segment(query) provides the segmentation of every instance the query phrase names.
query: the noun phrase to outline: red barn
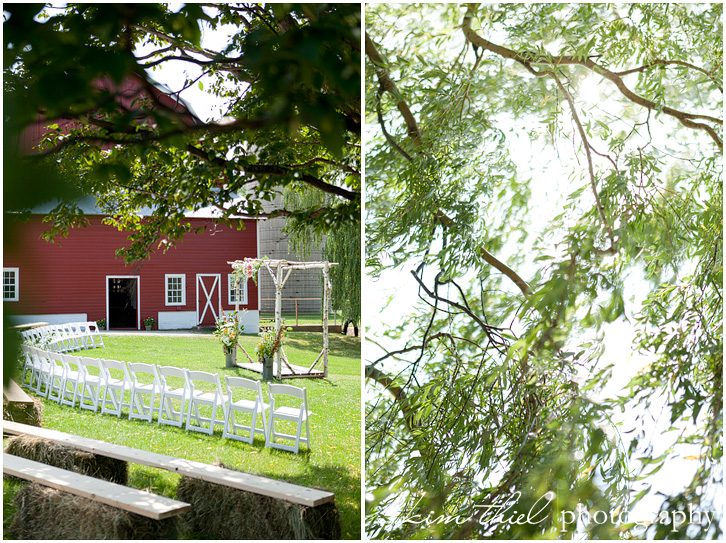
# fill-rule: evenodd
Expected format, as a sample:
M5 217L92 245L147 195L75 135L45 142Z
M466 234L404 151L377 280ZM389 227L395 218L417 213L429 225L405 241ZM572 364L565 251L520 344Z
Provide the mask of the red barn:
M247 257L259 258L257 220L244 219L244 230L239 230L216 222L212 213L196 213L189 216L190 226L204 228L200 233L189 233L172 249L154 252L149 259L129 265L116 255L116 250L128 244L127 233L102 223L103 218L92 203L82 206L90 224L85 228L74 228L60 244L47 243L39 236L46 227L42 222L44 214L40 209L34 211L29 221L20 224L13 245L4 248L3 277L3 299L6 312L18 323L42 321L57 323L106 319L106 329L142 329L146 318L153 317L157 329L187 329L197 325L214 325L220 311L234 311L236 294L232 287L230 261ZM251 281L240 288L240 308L247 310L242 319L246 333L257 333L259 329L259 290ZM28 152L42 139L45 122L39 122L28 128L18 144ZM121 85L120 103L125 107L149 86L132 80ZM155 100L172 102L166 106L174 109L184 102L154 83L159 92ZM184 104L191 124L196 120L190 108Z
M102 216L88 215L90 226L71 230L68 237L59 244L48 243L39 237L46 226L42 222L43 215L35 214L19 230L13 249L5 248L3 268L3 298L7 309L14 314L13 320L20 323L41 321L55 323L106 319L108 329L141 329L145 318L153 317L159 329L181 329L201 325L213 325L221 310L232 311L235 306L235 294L231 278L232 270L228 262L246 257L258 258L257 220L244 220L245 230L241 231L216 223L212 217L191 217L192 227L203 227L203 232L186 235L178 245L164 253L156 252L149 259L126 266L122 258L116 257L116 250L127 244L127 234L101 222ZM246 333L257 333L259 328L259 291L252 281L241 287L240 308L247 310L242 320Z

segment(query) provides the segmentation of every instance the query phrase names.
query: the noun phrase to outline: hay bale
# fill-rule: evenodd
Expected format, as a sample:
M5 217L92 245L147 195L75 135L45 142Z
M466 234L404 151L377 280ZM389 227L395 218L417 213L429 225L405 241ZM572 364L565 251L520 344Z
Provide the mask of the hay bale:
M126 485L128 480L128 466L124 461L82 451L44 439L25 435L9 438L4 452L67 470L121 484Z
M42 418L42 403L38 398L33 398L33 404L22 404L14 402L9 402L3 399L3 419L19 423L41 427Z
M105 539L173 539L177 538L176 519L172 518L155 520L57 490L32 483L23 487L16 496L15 501L17 512L8 530L14 539L82 539L86 540Z
M179 530L187 537L191 536L222 540L243 539L341 539L341 531L339 514L335 504L330 503L315 507L308 507L290 503L285 501L188 477L182 477L177 488L177 499L192 504L191 510L180 516L181 525Z

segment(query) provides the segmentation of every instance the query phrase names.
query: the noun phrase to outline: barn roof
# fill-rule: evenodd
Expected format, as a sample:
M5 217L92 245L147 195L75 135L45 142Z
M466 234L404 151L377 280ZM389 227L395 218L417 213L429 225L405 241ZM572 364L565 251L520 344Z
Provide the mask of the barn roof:
M94 196L91 195L82 197L76 204L83 213L90 216L96 215L101 216L107 216L110 214L100 209ZM189 218L212 219L221 219L222 214L216 207L209 206L198 210L185 212L185 216ZM56 200L50 200L33 208L30 213L46 215L50 212L60 203ZM137 214L142 217L149 216L153 213L153 209L149 207L145 207L137 210ZM235 215L231 218L241 219L258 220L265 220L265 217L257 217L245 215ZM233 200L233 203L239 200Z

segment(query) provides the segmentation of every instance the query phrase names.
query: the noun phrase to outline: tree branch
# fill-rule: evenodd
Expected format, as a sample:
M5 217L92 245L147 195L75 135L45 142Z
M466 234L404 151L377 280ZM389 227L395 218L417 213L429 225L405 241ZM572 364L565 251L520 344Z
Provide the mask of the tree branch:
M715 84L719 91L723 92L722 86L713 77L714 74L702 68L686 62L677 60L670 60L672 61L656 59L642 66L620 72L614 72L616 75L621 77L629 74L641 72L656 66L669 66L673 65L688 68L699 72L705 75Z
M387 91L393 95L397 102L396 105L404 120L407 127L408 135L416 146L421 145L421 137L419 128L414 116L396 85L390 77L388 70L386 68L386 63L381 56L367 32L365 35L365 46L366 54L376 67L376 72L380 85Z
M706 131L721 150L724 144L712 126L694 121L701 120L723 125L723 121L712 116L685 112L666 106L661 106L635 93L629 89L619 75L597 64L589 57L584 59L563 55L559 56L541 55L529 52L520 53L489 41L477 34L471 27L471 20L476 16L477 4L469 4L461 26L467 40L475 45L505 58L514 60L522 65L529 71L535 75L539 73L532 68L531 64L545 64L550 66L569 65L577 65L582 66L612 82L624 96L632 102L650 110L659 111L676 119L686 127Z
M353 168L345 164L342 164L333 160L327 159L323 157L315 157L303 163L295 165L288 165L287 167L291 169L297 169L306 167L311 165L315 163L322 163L334 166L341 169L341 170L356 176L360 178L361 173Z
M532 295L532 291L528 284L513 270L508 266L499 260L482 247L479 247L479 255L489 264L508 277L522 292L526 296ZM435 213L436 219L445 227L453 226L456 223L439 209Z
M597 209L601 220L606 229L608 236L610 239L611 249L615 249L616 243L611 225L606 217L605 212L598 193L597 182L595 176L590 144L587 135L579 118L573 98L554 71L548 70L546 71L554 80L567 101L584 147L588 164L588 170L591 189L595 199Z
M350 201L356 201L360 199L360 191L350 191L339 186L330 184L308 173L301 173L297 179L321 191L338 196ZM294 175L294 170L300 167L299 165L291 167L282 165L251 164L243 167L245 172L261 175L274 175L279 176L290 175ZM186 149L193 155L205 161L213 163L225 167L229 165L238 168L236 164L220 157L210 157L208 152L193 145L189 144Z
M304 173L296 178L322 191L331 194L353 201L360 199L360 192L356 191L351 191L328 183L310 174ZM254 164L256 165L249 165L244 168L246 172L258 174L283 176L292 174L292 169L286 166Z
M391 394L401 410L408 430L411 431L414 426L414 415L411 411L406 393L403 388L395 384L395 379L386 374L380 370L371 365L366 365L365 370L365 377L374 381L382 386Z

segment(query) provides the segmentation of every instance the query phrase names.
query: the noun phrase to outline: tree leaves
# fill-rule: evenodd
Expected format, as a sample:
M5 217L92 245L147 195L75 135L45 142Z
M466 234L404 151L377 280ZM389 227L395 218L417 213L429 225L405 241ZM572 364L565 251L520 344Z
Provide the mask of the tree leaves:
M6 98L13 106L6 117L6 131L15 138L41 113L49 120L64 119L42 155L78 180L85 194L94 194L114 220L140 232L126 254L127 259L144 258L159 239L173 240L183 236L183 228L161 218L214 206L229 223L236 216L292 216L325 234L341 224L360 224L360 7L355 5L306 6L302 5L188 4L172 9L160 4L72 4L65 8L47 10L37 17L39 6L8 6L4 28ZM147 79L144 69L181 60L211 78L210 95L226 102L228 116L223 122L204 122L168 103L181 99ZM284 209L273 203L285 186L299 180L333 197L322 208ZM203 25L231 24L229 42L215 53L200 46ZM138 210L153 210L159 220L141 224L134 219ZM152 51L136 57L135 45L152 46ZM139 95L129 96L129 81ZM55 225L68 223L58 216Z

